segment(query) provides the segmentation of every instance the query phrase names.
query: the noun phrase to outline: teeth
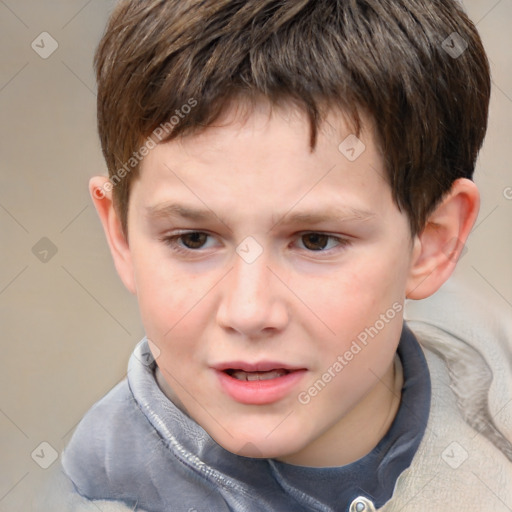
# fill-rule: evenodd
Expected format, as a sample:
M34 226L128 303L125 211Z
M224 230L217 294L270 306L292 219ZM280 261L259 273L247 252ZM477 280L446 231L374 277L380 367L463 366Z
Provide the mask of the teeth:
M235 370L229 373L233 377L239 380L249 381L264 380L268 380L284 376L289 372L283 369L277 369L272 371L262 372L247 372L239 370Z

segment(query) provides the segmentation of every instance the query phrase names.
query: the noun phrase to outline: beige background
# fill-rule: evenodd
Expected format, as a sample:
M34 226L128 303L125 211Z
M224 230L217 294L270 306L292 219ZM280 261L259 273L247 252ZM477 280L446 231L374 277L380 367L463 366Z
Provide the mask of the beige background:
M118 280L97 218L86 190L89 176L105 173L95 128L95 88L91 60L113 2L101 0L0 0L0 44L3 52L0 67L0 222L1 230L0 303L1 340L0 403L0 512L30 510L25 503L46 471L33 461L50 462L51 450L39 444L45 441L60 453L85 411L124 376L128 356L143 334L135 302ZM476 175L483 197L480 217L457 273L485 292L512 314L512 173L510 169L512 124L512 0L466 0L465 6L480 30L492 64L494 85L489 130ZM40 43L40 33L47 32L58 42L58 49L45 60L30 47L33 40ZM37 250L49 250L45 263L32 252L35 245ZM51 48L48 38L41 51ZM39 240L45 236L53 245ZM58 250L52 257L51 246Z

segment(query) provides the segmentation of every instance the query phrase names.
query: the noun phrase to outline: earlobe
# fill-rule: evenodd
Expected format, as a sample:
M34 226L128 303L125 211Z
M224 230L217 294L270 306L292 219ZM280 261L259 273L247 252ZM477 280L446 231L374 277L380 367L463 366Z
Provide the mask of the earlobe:
M451 275L461 255L465 249L465 243L478 215L480 202L478 189L471 180L461 178L454 182L451 189L436 208L430 215L422 232L415 236L411 265L406 292L407 299L422 299L434 294Z
M89 186L89 191L103 227L114 262L117 272L125 286L131 293L136 294L136 289L130 248L122 229L121 223L112 200L111 184L108 178L103 176L98 176L90 179Z

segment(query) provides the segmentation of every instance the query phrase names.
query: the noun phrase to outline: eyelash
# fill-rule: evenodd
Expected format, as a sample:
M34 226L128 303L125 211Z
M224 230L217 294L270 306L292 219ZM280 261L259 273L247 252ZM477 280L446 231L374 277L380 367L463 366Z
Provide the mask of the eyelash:
M208 233L200 231L186 231L188 232L183 232L173 235L162 237L161 241L167 245L174 251L179 254L191 255L191 253L200 252L202 248L194 249L186 248L178 244L178 241L187 235L196 234L203 234L209 237L213 236ZM313 254L317 253L322 254L334 250L343 248L348 246L353 242L348 238L339 237L325 233L313 231L308 232L303 232L298 238L309 235L323 235L327 236L329 240L336 240L337 244L336 248L325 250L316 250L300 249Z

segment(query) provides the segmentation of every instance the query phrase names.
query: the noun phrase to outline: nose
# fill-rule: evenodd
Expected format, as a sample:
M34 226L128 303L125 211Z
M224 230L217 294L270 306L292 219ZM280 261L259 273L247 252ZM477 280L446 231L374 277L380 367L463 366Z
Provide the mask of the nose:
M225 329L233 331L252 339L260 338L284 329L288 323L289 317L288 304L286 298L285 288L270 268L269 261L264 252L257 260L249 263L237 254L234 256L235 260L234 266L223 283L222 297L217 312L217 323Z

